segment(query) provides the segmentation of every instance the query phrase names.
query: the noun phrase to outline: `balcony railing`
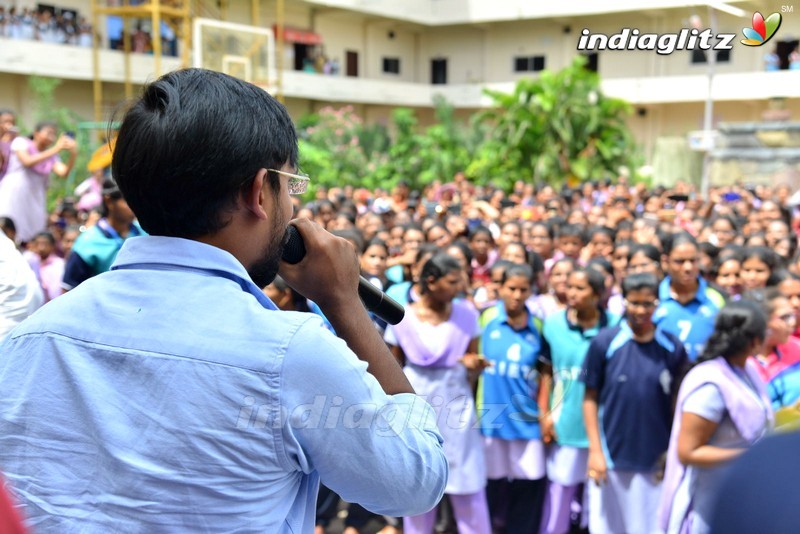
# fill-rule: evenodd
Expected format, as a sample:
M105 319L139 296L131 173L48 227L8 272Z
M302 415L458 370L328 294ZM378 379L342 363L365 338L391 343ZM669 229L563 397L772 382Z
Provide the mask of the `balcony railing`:
M492 102L482 94L484 87L509 92L513 89L514 82L439 85L316 74L288 70L283 73L283 93L286 97L321 101L398 106L428 107L432 105L434 95L441 94L458 108L476 108L488 106ZM0 38L0 72L28 75L35 74L75 80L92 80L92 48ZM634 104L650 104L705 101L708 91L708 77L702 74L684 76L640 77L605 79L601 85L607 94L625 99ZM743 72L718 74L714 77L711 91L715 101L761 100L775 97L800 98L800 71L779 71L775 72ZM100 71L102 80L108 82L123 82L125 78L124 53L112 50L100 50ZM142 83L155 77L153 57L145 54L131 54L131 80L136 83ZM181 67L179 58L162 57L162 70L166 72ZM266 88L273 92L277 89L274 83Z

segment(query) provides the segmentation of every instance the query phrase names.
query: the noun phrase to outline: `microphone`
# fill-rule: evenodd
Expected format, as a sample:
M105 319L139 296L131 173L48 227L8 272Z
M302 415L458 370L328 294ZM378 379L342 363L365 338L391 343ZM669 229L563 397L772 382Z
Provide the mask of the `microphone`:
M404 318L404 308L397 302L375 286L362 276L359 277L358 292L359 296L366 309L370 311L388 323L394 325L398 324ZM293 225L289 225L287 229L288 238L282 256L283 261L292 264L298 263L307 254L301 235Z

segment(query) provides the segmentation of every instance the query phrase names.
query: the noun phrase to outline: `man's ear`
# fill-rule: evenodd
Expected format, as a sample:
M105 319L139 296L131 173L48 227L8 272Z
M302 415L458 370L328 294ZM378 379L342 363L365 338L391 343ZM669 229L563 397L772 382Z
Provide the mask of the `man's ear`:
M264 188L265 187L267 170L262 167L257 173L250 187L243 194L243 201L245 209L250 212L258 218L266 220L269 216L264 204L267 200L268 195Z

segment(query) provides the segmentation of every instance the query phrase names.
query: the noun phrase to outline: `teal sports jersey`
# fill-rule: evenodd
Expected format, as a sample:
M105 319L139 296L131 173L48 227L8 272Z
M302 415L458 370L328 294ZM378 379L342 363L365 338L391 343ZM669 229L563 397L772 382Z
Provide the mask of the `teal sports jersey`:
M567 311L563 310L548 316L543 325L543 338L546 343L542 359L553 366L553 390L550 403L558 444L574 447L587 448L589 443L585 428L582 409L585 387L581 379L585 358L591 341L604 328L619 324L620 317L604 310L598 325L591 329L585 330L567 320Z
M500 303L486 312L493 316L484 327L480 342L480 352L493 365L483 370L478 390L477 401L481 433L486 436L508 440L521 440L540 439L537 398L539 389L539 374L536 369L542 348L540 329L541 323L529 313L528 325L517 331L508 323L504 305Z
M129 234L124 239L114 230L105 218L101 218L96 224L85 231L76 239L69 257L66 262L62 285L67 290L73 289L86 280L109 270L124 242L128 239L140 236L146 235L143 229L135 222L131 224Z
M660 304L653 314L653 321L659 329L675 335L683 343L690 361L694 362L701 353L708 339L713 331L716 315L725 304L725 298L717 291L709 286L704 279L700 278L697 292L694 298L686 304L682 304L671 296L670 285L670 277L666 277L659 286L659 296Z

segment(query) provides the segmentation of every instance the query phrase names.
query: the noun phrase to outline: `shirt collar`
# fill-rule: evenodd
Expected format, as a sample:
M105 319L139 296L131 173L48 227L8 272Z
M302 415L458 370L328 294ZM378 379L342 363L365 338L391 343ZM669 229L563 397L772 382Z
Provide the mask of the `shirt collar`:
M252 280L243 265L230 253L217 247L193 240L172 237L156 236L142 236L125 240L111 268L113 270L137 267L148 267L153 269L172 270L200 271L234 281L245 291L252 294L266 309L278 309L275 305Z
M671 295L670 282L671 284L671 277L667 276L661 283L659 287L659 300L663 302L670 300L675 300ZM709 300L706 293L707 287L707 282L700 276L698 279L698 288L692 300L696 300L702 304L706 304Z
M508 318L503 301L499 301L496 306L498 311L495 318L502 322L511 326L508 322ZM535 317L528 307L526 302L526 308L528 312L528 319L527 323L526 328L533 330L536 328L535 323Z
M564 310L564 318L567 326L570 330L579 332L583 335L586 331L590 332L596 330L600 330L607 327L609 323L609 318L607 312L604 310L600 310L600 316L599 320L598 325L587 330L584 330L579 324L571 322L569 318L568 310Z

